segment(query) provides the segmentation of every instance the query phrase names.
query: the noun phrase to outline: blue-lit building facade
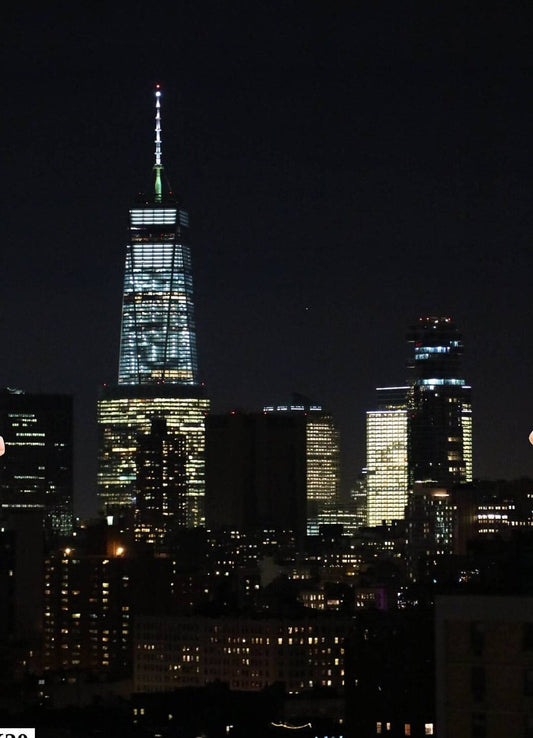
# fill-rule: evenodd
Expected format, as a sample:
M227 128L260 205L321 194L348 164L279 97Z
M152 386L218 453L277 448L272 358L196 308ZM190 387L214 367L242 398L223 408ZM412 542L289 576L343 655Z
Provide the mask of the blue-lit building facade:
M146 203L130 210L129 240L127 248L124 286L119 371L119 384L133 385L165 383L198 385L198 368L194 319L192 274L190 249L188 245L188 214L172 200L168 202Z
M188 216L180 201L165 183L161 151L161 91L157 86L155 94L155 157L152 192L141 195L129 212L129 236L126 251L118 385L103 387L98 405L99 449L98 487L101 501L108 514L135 507L137 495L137 457L140 437L150 434L154 419L165 419L170 448L174 437L184 451L185 462L185 526L192 527L203 524L205 487L204 459L205 437L204 418L210 407L204 388L199 380L193 298L193 289Z

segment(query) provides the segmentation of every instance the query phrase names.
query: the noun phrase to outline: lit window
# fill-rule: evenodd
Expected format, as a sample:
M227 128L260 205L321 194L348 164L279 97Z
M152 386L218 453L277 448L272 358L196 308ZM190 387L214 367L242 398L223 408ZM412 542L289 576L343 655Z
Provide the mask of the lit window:
M433 727L433 723L425 723L425 727L424 725L425 730L424 734L427 735L433 735L434 733Z

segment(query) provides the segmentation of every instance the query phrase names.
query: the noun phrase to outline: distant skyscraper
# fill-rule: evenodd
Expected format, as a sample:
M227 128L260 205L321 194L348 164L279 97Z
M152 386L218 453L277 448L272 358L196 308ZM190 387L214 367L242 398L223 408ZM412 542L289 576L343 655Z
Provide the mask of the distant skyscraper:
M126 254L118 386L103 388L98 408L98 419L100 436L98 482L100 498L109 513L135 505L137 476L136 457L139 437L151 433L152 421L157 418L165 419L170 445L178 435L185 448L185 524L190 527L204 523L204 418L210 404L199 381L194 318L191 260L188 238L188 215L177 198L164 183L161 147L161 93L158 85L155 94L155 154L153 192L140 197L138 202L130 211L129 239Z
M410 395L409 400L410 426L410 442L409 461L411 482L428 482L449 487L461 483L472 481L472 434L471 389L461 376L462 336L449 317L423 317L408 331L408 340L414 349L409 362Z
M425 317L409 330L408 340L413 349L408 361L409 386L378 388L377 409L367 412L367 524L373 526L395 519L404 519L408 497L417 483L448 489L472 479L472 422L470 388L461 377L460 360L463 348L462 338L452 320L446 317ZM441 509L443 498L438 497L434 507Z
M230 529L248 532L267 529L290 530L301 540L306 534L306 427L304 414L249 413L233 412L222 415L210 415L206 422L206 523L210 529Z
M403 518L408 494L408 414L407 405L408 387L394 387L376 388L377 398L376 409L367 412L367 467L366 471L367 499L367 525L373 526Z
M67 395L55 395L33 394L7 388L0 390L0 422L6 446L6 453L0 459L0 507L5 512L13 511L38 510L42 511L45 534L50 542L57 536L70 534L72 530L73 510L73 428L72 397Z
M307 402L297 402L287 405L267 406L262 413L231 413L219 416L209 416L207 423L208 526L215 528L235 528L244 531L267 528L290 529L299 537L318 534L320 522L332 522L331 509L338 501L339 483L339 435L332 416L324 411L321 406Z
M156 88L156 105L154 189L152 196L142 198L130 211L129 242L127 246L123 302L119 373L119 384L136 385L166 382L198 386L198 368L194 317L191 257L188 241L189 223L188 215L172 192L163 193L163 175L161 139L160 89Z
M301 414L305 417L306 435L306 470L307 486L306 497L307 519L307 535L318 535L320 523L332 520L331 507L338 503L340 480L340 442L338 430L332 416L319 405L311 403L304 398L296 398L291 405L266 406L263 412Z

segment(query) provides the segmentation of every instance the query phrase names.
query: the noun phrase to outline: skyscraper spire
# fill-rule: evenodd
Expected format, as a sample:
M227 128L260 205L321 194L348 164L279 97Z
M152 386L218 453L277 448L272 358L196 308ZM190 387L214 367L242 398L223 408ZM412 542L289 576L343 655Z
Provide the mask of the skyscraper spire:
M161 92L157 84L155 91L155 194L143 198L130 211L129 243L127 247L122 319L119 384L140 385L163 382L181 385L199 385L194 314L192 269L189 242L189 225L188 214L179 201L168 192L163 197L162 186L162 172L160 100Z
M198 526L204 523L204 477L205 416L209 409L209 401L199 380L194 315L193 286L188 214L180 200L166 188L163 193L161 139L161 86L155 85L155 157L151 192L139 194L129 213L129 235L126 251L118 384L103 387L98 408L98 422L100 431L98 484L101 498L108 513L132 507L143 483L137 458L145 436L152 437L153 420L165 421L168 444L163 453L172 455L179 468L180 482L172 488L179 499L150 501L148 519L139 512L135 532L136 539L154 543L163 539L168 527L166 523L170 504L180 515L173 518L172 525ZM139 499L140 508L152 493L146 486Z
M161 94L160 85L156 83L155 96L155 158L154 171L155 175L154 200L157 203L161 203L162 199L162 170L161 133L161 101L160 103Z

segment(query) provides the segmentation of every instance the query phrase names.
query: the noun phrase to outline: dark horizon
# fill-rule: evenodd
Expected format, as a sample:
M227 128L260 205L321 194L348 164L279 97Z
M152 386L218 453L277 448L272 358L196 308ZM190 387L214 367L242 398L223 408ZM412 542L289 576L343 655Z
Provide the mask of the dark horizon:
M529 87L531 83L528 9L398 7L393 2L377 9L297 1L275 8L264 2L244 6L201 2L195 5L76 7L62 2L47 9L9 8L3 53L5 77L4 255L0 329L3 352L0 384L30 391L73 393L75 400L77 510L82 514L94 511L97 387L116 382L128 208L151 177L154 145L152 95L155 82L162 83L163 164L190 215L199 365L216 413L238 407L254 410L298 392L326 406L339 422L348 485L365 463L365 411L372 408L376 387L406 382L407 327L421 315L450 315L464 337L463 376L473 389L474 477L508 479L533 475L533 450L527 438L533 426L530 278L532 270Z

